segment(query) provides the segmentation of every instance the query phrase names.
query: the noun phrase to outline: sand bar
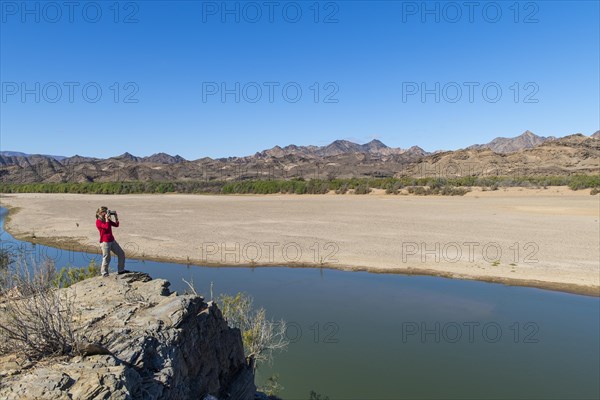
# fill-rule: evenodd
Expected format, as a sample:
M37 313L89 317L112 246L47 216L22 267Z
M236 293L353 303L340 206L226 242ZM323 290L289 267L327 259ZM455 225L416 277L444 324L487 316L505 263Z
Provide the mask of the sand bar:
M382 195L233 195L225 196L176 194L148 195L2 194L1 205L12 209L5 228L18 239L47 244L66 249L98 251L98 233L95 227L94 213L98 206L105 205L119 212L121 227L114 229L116 238L131 257L205 265L256 266L272 265L311 266L390 273L426 274L537 287L598 296L600 292L600 196L589 196L589 191L574 192L564 188L551 188L547 190L521 189L490 192L474 192L462 197L429 197Z

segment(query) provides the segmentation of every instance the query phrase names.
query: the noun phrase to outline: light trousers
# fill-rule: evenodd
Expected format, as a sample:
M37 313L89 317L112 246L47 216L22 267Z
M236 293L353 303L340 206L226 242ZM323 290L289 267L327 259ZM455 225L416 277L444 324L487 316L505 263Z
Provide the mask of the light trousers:
M103 242L99 245L101 245L102 254L101 275L108 274L109 265L111 258L111 250L118 258L118 272L125 270L125 253L116 240L111 242Z

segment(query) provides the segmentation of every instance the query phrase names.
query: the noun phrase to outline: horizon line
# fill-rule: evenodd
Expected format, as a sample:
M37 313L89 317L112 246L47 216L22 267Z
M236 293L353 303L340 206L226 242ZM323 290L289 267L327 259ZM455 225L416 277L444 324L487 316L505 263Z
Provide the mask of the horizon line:
M145 158L160 154L165 154L172 157L180 157L187 161L191 161L206 158L216 159L229 158L238 158L251 157L263 151L269 150L276 147L284 148L290 146L306 147L313 146L320 148L326 147L338 141L344 141L359 145L364 145L376 141L380 142L390 149L398 149L407 150L413 147L417 147L428 153L432 153L450 151L455 151L467 148L471 146L487 144L490 143L476 143L463 147L452 149L439 149L431 151L425 149L417 144L409 147L393 147L386 145L380 138L374 138L364 143L358 143L346 138L342 139L335 139L330 143L321 146L312 144L300 145L293 143L282 145L276 144L269 148L255 151L253 154L241 155L232 155L217 157L203 156L192 159L188 159L178 154L173 155L162 151L157 152L147 155L135 155L127 150L120 154L104 158L102 157L75 154L68 156L37 153L32 153L16 150L1 150L0 154L5 153L21 153L27 156L39 156L67 158L71 158L77 156L87 158L105 159L116 158L126 154L130 155L137 158ZM513 137L498 136L490 140L490 142L496 139L515 139L529 132L538 137L543 138L549 138L553 137L558 139L574 135L581 134L588 137L600 132L600 129L588 135L581 132L572 133L561 136L544 136L538 135L527 129L522 133Z

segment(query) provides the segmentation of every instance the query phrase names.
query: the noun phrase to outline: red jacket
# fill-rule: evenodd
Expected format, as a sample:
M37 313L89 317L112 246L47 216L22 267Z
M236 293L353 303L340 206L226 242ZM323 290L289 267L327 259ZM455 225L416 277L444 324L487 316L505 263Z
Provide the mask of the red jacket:
M115 222L111 220L104 222L100 219L96 219L96 226L100 233L100 242L111 242L115 240L112 234L112 226L119 227L119 221Z

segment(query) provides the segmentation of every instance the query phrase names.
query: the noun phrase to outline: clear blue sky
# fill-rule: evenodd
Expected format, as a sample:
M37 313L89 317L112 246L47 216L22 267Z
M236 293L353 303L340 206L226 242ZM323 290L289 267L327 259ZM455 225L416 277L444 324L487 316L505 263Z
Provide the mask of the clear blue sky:
M14 2L1 1L0 78L2 82L0 149L36 153L106 157L128 152L142 156L162 151L190 159L250 154L277 144L322 145L341 138L363 143L376 138L393 147L419 145L427 150L454 149L491 140L497 136L515 136L527 129L544 136L560 136L580 132L588 135L600 129L599 1L575 1L501 2L481 2L472 10L458 2L428 2L425 11L421 2L300 2L279 1L270 6L263 2L228 2L225 10L220 2L120 2L80 2L73 10L59 2ZM222 84L229 91L222 102ZM423 102L422 89L429 90Z

